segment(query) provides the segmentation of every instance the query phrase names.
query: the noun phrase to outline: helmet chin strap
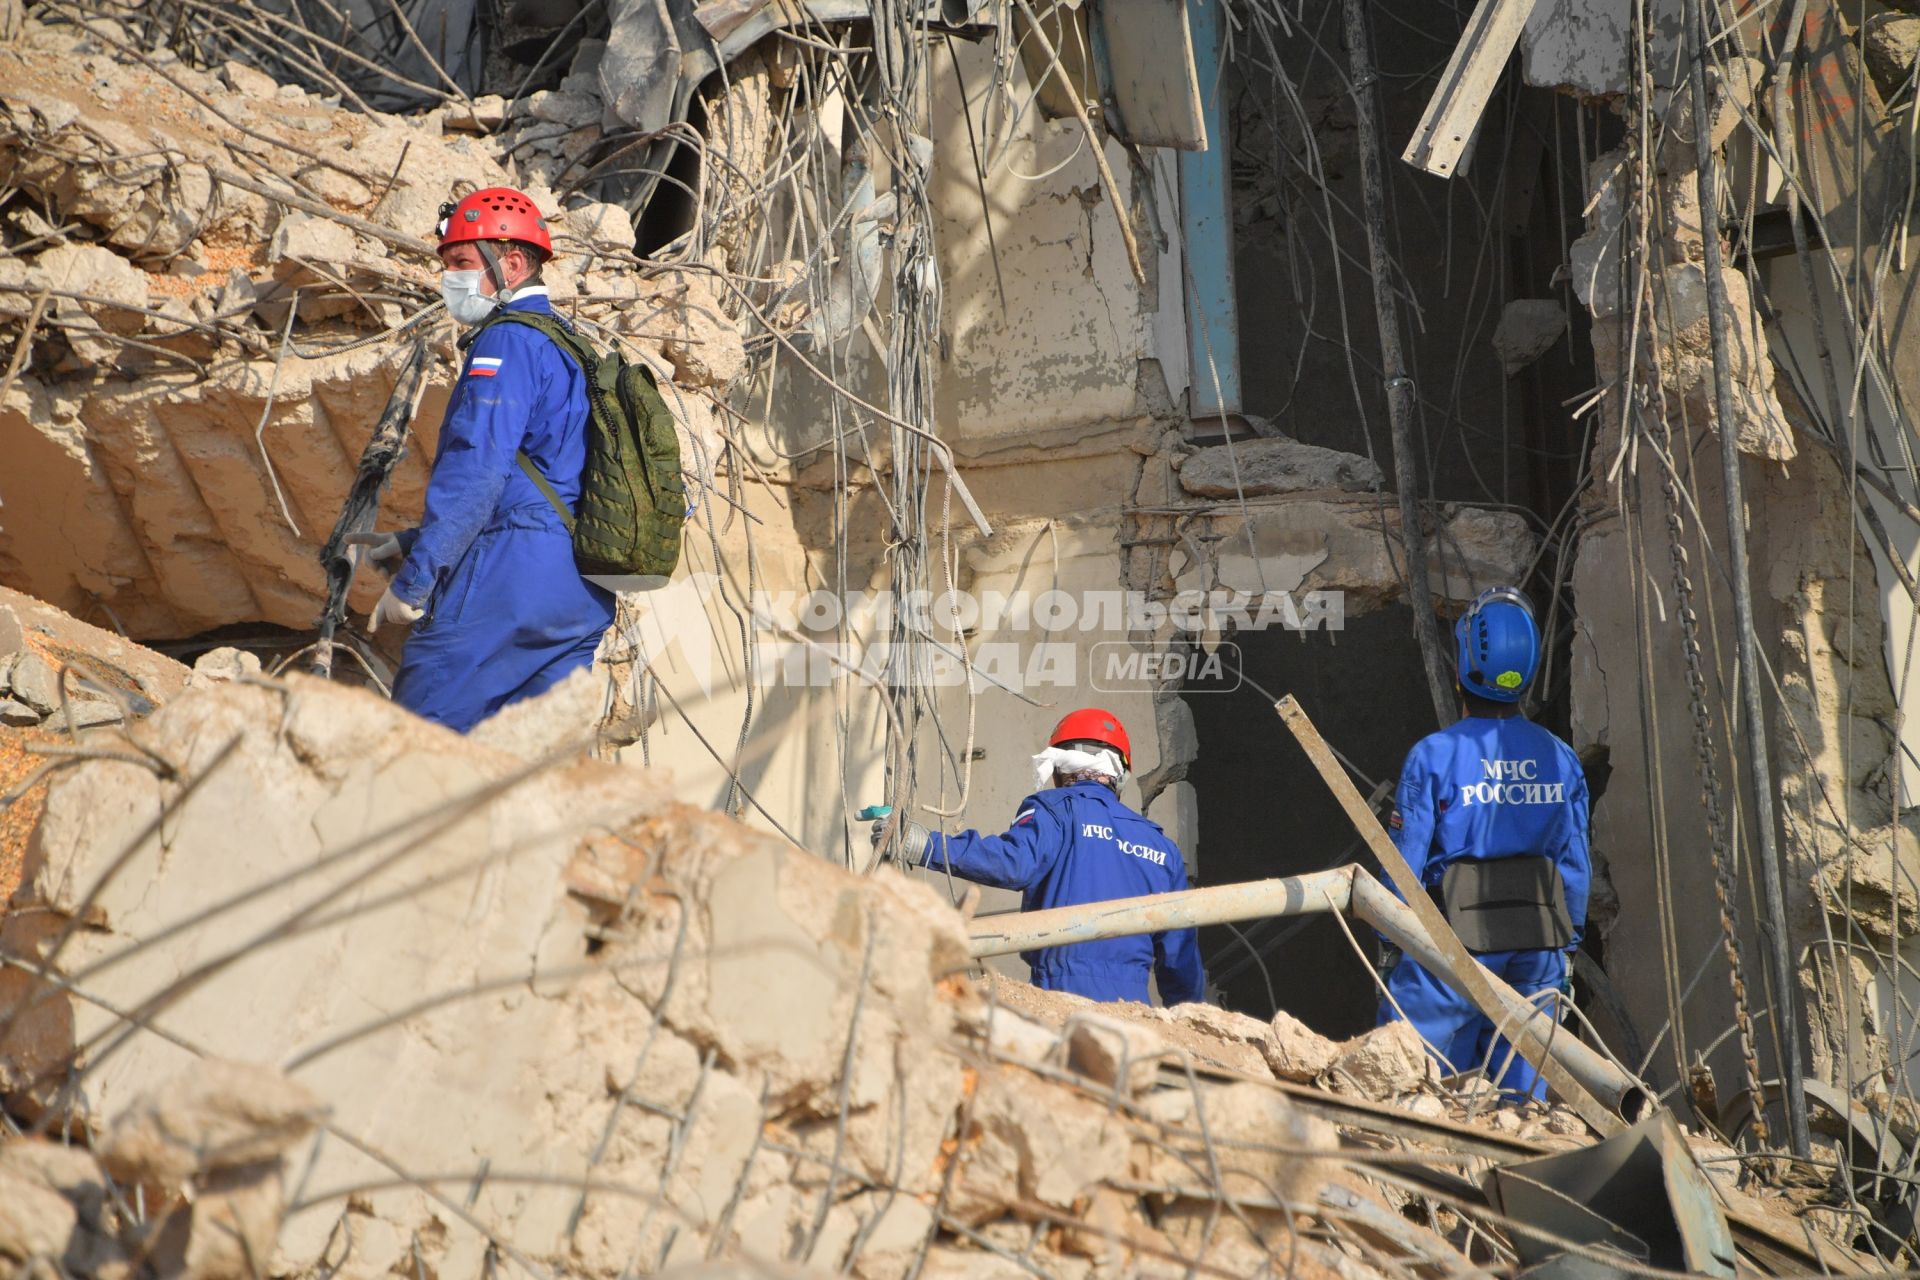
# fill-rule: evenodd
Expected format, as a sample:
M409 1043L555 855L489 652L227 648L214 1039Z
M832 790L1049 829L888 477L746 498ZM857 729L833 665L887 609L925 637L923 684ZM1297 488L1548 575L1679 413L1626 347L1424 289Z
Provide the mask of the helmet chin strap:
M495 284L497 304L504 305L509 299L512 292L507 283L500 256L492 244L483 240L474 243L485 263L489 274Z

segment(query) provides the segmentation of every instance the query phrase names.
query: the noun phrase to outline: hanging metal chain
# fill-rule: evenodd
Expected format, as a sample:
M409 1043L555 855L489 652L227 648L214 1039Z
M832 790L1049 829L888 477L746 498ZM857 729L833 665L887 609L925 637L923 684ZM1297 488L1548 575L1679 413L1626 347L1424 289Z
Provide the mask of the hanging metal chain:
M1661 480L1677 613L1681 624L1693 741L1709 828L1710 851L1723 945L1729 966L1737 1036L1752 1105L1752 1127L1759 1144L1768 1144L1770 1133L1764 1112L1764 1093L1745 978L1743 952L1740 939L1727 810L1717 769L1697 615L1695 611L1678 486L1673 466L1672 433L1663 413L1641 414L1643 422L1649 416L1658 424Z

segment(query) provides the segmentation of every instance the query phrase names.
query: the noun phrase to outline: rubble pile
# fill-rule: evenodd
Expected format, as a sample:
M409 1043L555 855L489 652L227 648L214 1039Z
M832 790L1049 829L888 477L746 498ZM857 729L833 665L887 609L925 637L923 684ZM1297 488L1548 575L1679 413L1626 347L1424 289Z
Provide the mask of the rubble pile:
M430 239L441 202L474 187L523 181L507 145L481 132L483 115L458 104L403 118L359 111L235 63L202 70L100 18L83 27L38 8L0 55L0 351L21 354L21 368L0 380L0 437L9 495L34 493L36 519L0 519L0 578L83 616L108 608L133 635L174 637L246 620L310 629L325 593L316 557L407 353L405 326L423 324L440 356L386 504L392 522L416 520L454 360L452 327L439 309ZM627 211L533 186L534 199L551 211L558 256L546 274L556 305L609 346L617 340L667 378L694 459L710 471L719 429L711 396L744 367L740 335L699 271L642 269ZM351 602L366 609L379 587L363 581Z
M1445 1087L1404 1025L1335 1044L1281 1013L1269 1023L1209 1006L1108 1006L971 972L965 921L931 889L887 871L863 879L725 817L677 802L664 772L611 766L535 722L542 707L566 717L565 687L466 739L417 720L367 692L300 677L276 680L211 659L192 676L121 641L102 640L162 704L144 716L86 731L51 787L0 931L0 1106L28 1136L0 1140L0 1276L47 1256L76 1276L457 1275L508 1265L535 1274L646 1275L713 1258L858 1278L1318 1274L1363 1278L1483 1268L1500 1257L1499 1224L1435 1200L1395 1170L1520 1160L1587 1146L1593 1135L1562 1107L1503 1108ZM1844 1253L1775 1243L1843 1270Z
M1048 1274L1139 1274L1197 1259L1239 1275L1255 1272L1296 1233L1289 1205L1313 1203L1335 1137L1269 1086L1170 1069L1185 1057L1148 1030L1088 1014L1055 1031L994 1002L970 981L963 921L929 889L890 874L862 880L728 819L674 802L660 774L604 765L567 750L538 765L418 721L370 694L303 678L202 683L124 731L142 750L101 753L55 779L0 939L0 1093L13 1116L91 1147L116 1188L152 1184L146 1230L174 1203L191 1204L185 1274L239 1276L270 1251L272 1274L479 1274L488 1255L608 1278L713 1256L780 1259L863 1276L997 1274L1003 1252L1029 1257ZM242 1096L209 1073L219 1061L254 1062L267 1104L234 1116L203 1101ZM1229 1191L1258 1203L1241 1230L1207 1233L1195 1208ZM129 1251L142 1224L86 1219L75 1209L64 1253L83 1229ZM244 1165L246 1203L209 1203L204 1191ZM243 1248L213 1249L201 1216L230 1218ZM48 1250L49 1240L0 1234L0 1257ZM255 1215L285 1219L270 1242Z

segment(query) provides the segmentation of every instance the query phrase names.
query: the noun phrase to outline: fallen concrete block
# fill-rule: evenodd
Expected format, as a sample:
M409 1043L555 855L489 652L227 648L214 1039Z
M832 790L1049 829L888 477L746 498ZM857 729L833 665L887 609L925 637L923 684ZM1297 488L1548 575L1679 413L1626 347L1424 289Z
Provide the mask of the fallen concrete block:
M115 1177L170 1188L182 1187L198 1175L271 1162L312 1131L323 1110L314 1093L270 1067L209 1059L138 1099L113 1121L101 1149L102 1163Z
M27 727L39 724L43 718L40 712L22 702L10 698L0 699L0 724L12 727Z
M971 1225L986 1222L1023 1203L1032 1201L1067 1212L1097 1186L1121 1176L1129 1167L1130 1143L1120 1119L1106 1106L1091 1099L1034 1087L1034 1078L1014 1067L983 1073L973 1102L970 1129L961 1144L947 1206L948 1214Z
M1326 1069L1325 1079L1336 1092L1352 1092L1376 1101L1415 1091L1439 1080L1439 1069L1413 1025L1396 1019L1341 1044L1337 1055ZM1454 1064L1462 1070L1477 1064Z
M1170 1060L1170 1047L1162 1036L1139 1024L1089 1013L1076 1015L1068 1022L1066 1042L1068 1068L1100 1085L1130 1095L1142 1092L1153 1085L1161 1065Z
M1892 100L1903 91L1920 51L1920 17L1899 13L1870 15L1865 22L1862 35L1867 69L1885 99Z
M9 679L10 697L44 715L51 713L60 706L60 674L44 659L34 652L22 652L13 662Z
M1268 1067L1277 1078L1302 1083L1316 1079L1333 1063L1341 1049L1336 1043L1318 1034L1283 1009L1275 1012L1262 1045Z
M59 1258L65 1254L78 1223L77 1211L62 1195L6 1165L0 1165L0 1256L22 1261L37 1257Z

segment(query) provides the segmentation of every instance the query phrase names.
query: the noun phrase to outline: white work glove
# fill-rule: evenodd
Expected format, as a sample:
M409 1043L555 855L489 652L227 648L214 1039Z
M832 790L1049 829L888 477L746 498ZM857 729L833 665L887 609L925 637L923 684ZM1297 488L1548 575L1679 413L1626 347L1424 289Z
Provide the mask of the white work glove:
M390 575L396 571L404 555L397 533L376 531L346 535L346 545L366 548L363 559L374 564Z
M932 835L927 828L911 820L903 820L901 824L902 831L900 848L907 865L919 865ZM877 850L888 822L887 818L875 819L870 829L870 844Z
M423 610L400 599L390 585L376 605L369 617L368 634L376 633L383 622L396 622L403 625L410 625L423 617Z

